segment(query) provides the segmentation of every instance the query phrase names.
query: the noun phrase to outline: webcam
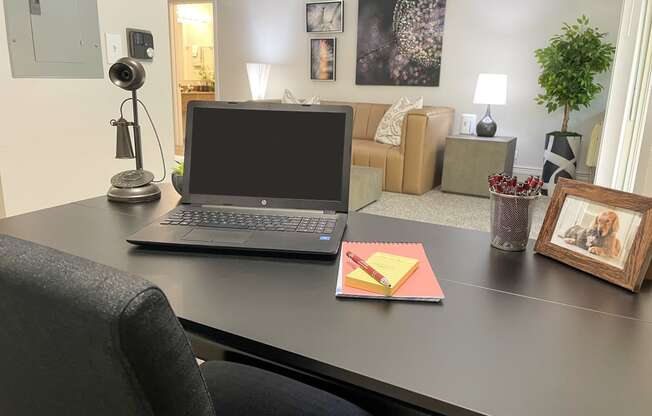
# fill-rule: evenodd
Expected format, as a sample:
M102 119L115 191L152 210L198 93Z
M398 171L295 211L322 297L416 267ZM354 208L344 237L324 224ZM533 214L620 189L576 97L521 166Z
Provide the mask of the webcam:
M109 69L109 78L113 84L123 89L130 91L134 91L143 86L146 78L145 70L141 63L130 57L124 57L115 62Z

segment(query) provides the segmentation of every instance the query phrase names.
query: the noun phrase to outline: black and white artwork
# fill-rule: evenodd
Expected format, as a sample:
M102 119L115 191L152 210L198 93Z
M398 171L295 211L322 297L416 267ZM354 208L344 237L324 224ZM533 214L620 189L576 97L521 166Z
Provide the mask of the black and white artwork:
M359 85L392 85L439 86L446 0L359 0L356 82Z
M343 1L325 1L321 2L312 2L306 4L306 30L310 33L324 33L343 32Z

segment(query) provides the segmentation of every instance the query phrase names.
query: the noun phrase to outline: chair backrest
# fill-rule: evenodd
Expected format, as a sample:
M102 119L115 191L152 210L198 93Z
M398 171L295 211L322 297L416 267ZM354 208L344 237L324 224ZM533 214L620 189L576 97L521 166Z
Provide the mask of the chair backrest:
M6 236L0 236L0 415L42 415L214 415L211 399L184 332L163 293L146 280L92 262L32 243Z

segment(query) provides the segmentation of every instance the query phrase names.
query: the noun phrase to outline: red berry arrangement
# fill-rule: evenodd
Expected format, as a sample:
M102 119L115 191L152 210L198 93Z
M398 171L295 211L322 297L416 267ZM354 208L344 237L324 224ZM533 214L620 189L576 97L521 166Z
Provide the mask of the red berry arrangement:
M490 175L488 179L489 188L492 192L506 195L530 197L540 195L543 182L539 177L529 176L524 182L519 182L517 176L511 176L501 173L502 174Z

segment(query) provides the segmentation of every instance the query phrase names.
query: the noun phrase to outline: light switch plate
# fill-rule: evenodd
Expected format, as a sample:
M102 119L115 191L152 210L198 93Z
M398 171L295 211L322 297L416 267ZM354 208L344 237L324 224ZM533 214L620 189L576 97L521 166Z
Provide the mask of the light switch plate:
M35 15L41 15L41 9L40 0L30 0L29 2L30 10L30 14Z
M105 33L106 47L106 58L108 64L113 64L119 59L125 56L123 52L122 37L120 34L110 33Z

